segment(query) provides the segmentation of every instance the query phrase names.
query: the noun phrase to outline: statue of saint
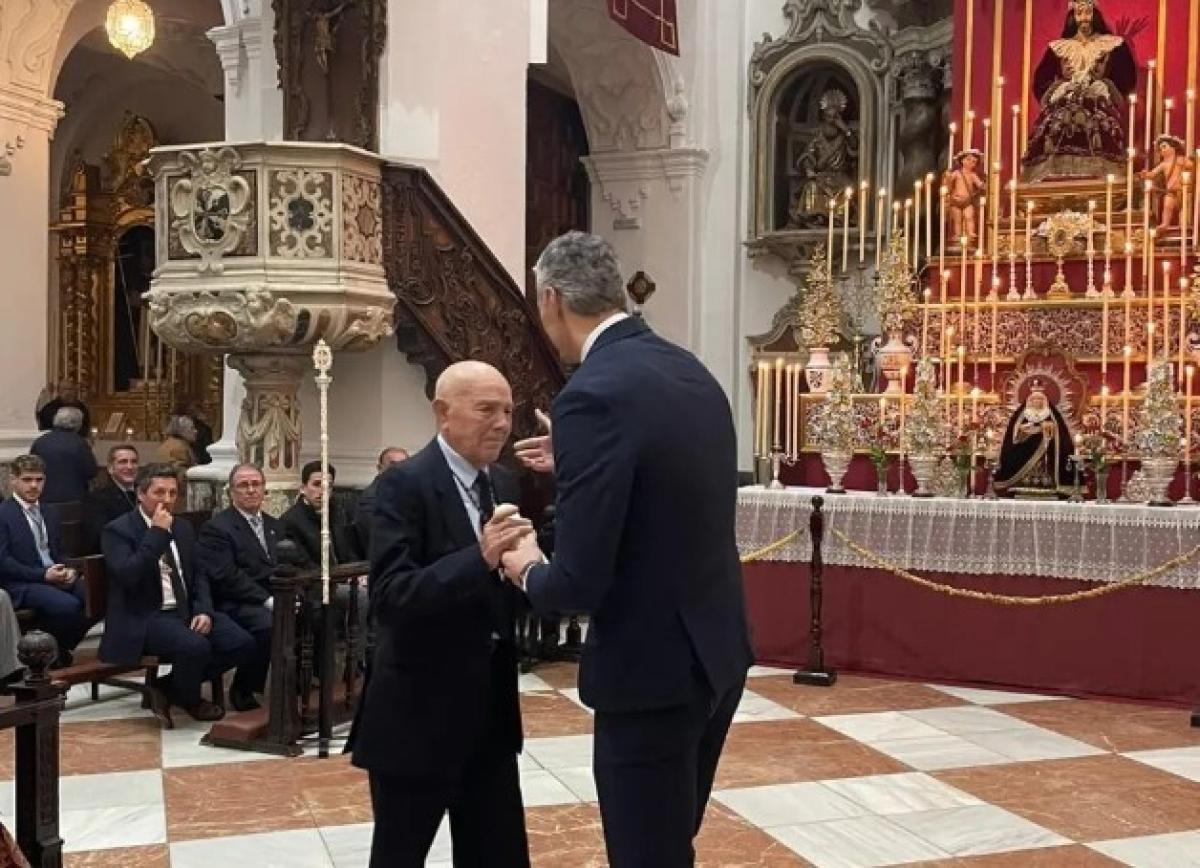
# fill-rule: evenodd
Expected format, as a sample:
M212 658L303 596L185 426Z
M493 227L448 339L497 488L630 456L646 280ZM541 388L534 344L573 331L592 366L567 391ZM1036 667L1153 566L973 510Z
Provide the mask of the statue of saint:
M796 161L796 168L801 180L790 214L792 226L803 227L826 224L828 219L829 201L841 197L847 187L857 186L854 176L858 154L858 138L843 117L849 102L846 94L836 89L830 89L821 96L819 106L822 124Z
M1159 219L1158 232L1162 232L1177 225L1183 190L1183 174L1192 170L1192 161L1187 158L1185 143L1177 137L1165 134L1157 137L1156 144L1161 161L1152 169L1142 172L1143 180L1152 180L1160 197L1158 212Z
M1110 30L1094 0L1071 0L1062 38L1051 42L1035 73L1034 87L1041 109L1022 160L1025 181L1032 182L1050 178L1094 178L1124 171L1127 136L1124 126L1126 96L1136 85L1136 66L1128 42Z
M953 230L953 243L960 243L962 238L967 237L969 248L975 248L978 236L977 215L981 199L986 193L986 182L979 169L983 154L978 149L967 149L955 155L952 169L944 174L943 184L948 190L947 203Z
M1010 418L999 452L999 463L994 482L997 492L1010 491L1018 495L1054 497L1060 489L1070 486L1070 459L1074 452L1072 436L1063 416L1050 401L1040 382L1035 380L1025 402Z
M316 60L319 67L325 75L329 74L331 60L335 51L335 42L337 31L340 25L342 14L349 4L348 0L332 8L322 12L313 11L309 13L314 23L314 39L313 43Z

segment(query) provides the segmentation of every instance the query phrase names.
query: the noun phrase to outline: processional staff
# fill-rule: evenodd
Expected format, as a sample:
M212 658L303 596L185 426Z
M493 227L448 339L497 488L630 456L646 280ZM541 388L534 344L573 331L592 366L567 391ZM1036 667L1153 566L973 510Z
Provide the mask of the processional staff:
M313 362L317 373L315 379L319 394L320 434L320 454L322 501L320 516L322 603L327 607L330 602L330 503L328 391L332 378L329 372L332 366L332 353L327 343L322 339L317 342L313 352Z

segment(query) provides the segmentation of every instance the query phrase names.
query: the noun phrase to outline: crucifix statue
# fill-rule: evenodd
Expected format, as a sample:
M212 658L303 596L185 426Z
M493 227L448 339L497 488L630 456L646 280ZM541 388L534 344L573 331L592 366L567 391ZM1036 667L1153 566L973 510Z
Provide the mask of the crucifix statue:
M324 11L311 10L309 14L314 23L314 50L317 63L325 75L329 76L330 62L335 51L334 41L345 9L350 5L350 0L344 1Z

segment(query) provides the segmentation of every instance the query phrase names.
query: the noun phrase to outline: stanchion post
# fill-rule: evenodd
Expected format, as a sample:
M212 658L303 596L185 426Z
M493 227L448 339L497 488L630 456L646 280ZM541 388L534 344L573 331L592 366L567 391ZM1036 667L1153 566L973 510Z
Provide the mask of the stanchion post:
M836 683L836 672L825 666L822 638L823 629L822 614L823 590L822 586L823 568L822 548L825 519L823 511L824 499L818 495L811 500L810 532L812 547L810 571L810 623L807 667L794 673L792 681L796 684L829 687Z

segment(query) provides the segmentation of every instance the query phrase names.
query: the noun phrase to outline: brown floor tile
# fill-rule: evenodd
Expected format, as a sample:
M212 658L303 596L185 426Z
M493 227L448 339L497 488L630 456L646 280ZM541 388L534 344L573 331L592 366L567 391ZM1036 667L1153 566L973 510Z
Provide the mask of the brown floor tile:
M1080 845L1019 851L996 854L912 863L911 868L1112 868L1124 864Z
M594 805L568 805L527 809L526 818L532 863L539 868L605 868L607 864L599 809ZM808 864L770 836L718 805L710 804L701 832L696 841L697 868L800 868Z
M323 827L368 822L373 818L366 772L351 765L347 756L327 759L307 758L292 761L290 770L294 788L301 795L311 814L315 825Z
M1200 729L1191 729L1188 712L1177 709L1167 709L1135 704L1074 700L1004 705L1003 712L1106 750L1119 752L1200 745Z
M143 846L89 851L64 854L64 868L169 868L170 864L168 845Z
M1167 833L1200 828L1200 785L1119 756L1111 755L1078 759L1024 763L941 772L934 777L1079 842Z
M592 718L584 709L558 692L550 693L521 693L520 698L524 733L527 738L588 734L592 733Z
M813 687L793 684L790 676L770 676L750 679L746 688L797 712L810 716L908 710L963 705L961 700L921 684L889 681L858 676L841 676L832 688Z
M177 841L314 827L313 815L303 793L298 790L290 767L302 761L281 759L163 770L163 780L168 840Z
M136 718L138 719L69 723L62 726L60 740L61 775L89 774L160 768L162 758L161 727L155 718Z
M556 689L571 689L577 687L578 663L561 661L557 662L538 664L531 672Z
M907 766L813 721L800 719L739 724L731 728L717 773L716 788L742 787L910 771Z

